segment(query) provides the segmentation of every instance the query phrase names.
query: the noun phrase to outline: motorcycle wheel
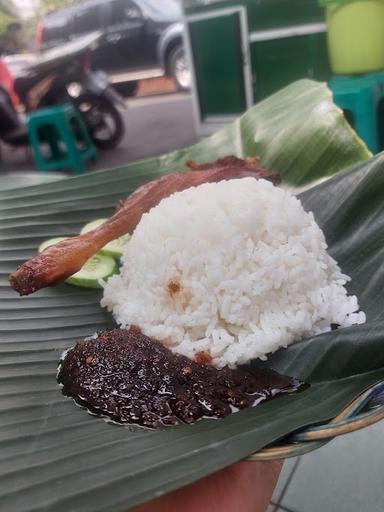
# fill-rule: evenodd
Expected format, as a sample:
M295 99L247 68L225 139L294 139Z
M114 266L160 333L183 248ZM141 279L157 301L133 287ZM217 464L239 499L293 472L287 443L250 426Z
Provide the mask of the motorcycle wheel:
M114 149L121 141L125 132L123 119L119 111L114 104L103 98L90 95L80 96L76 101L76 106L79 110L94 143L99 149L103 150Z

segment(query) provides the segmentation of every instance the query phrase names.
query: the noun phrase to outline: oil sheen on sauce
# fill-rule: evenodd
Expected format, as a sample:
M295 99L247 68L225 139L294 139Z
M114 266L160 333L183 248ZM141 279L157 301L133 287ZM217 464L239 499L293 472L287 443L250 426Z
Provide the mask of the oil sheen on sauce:
M59 367L58 380L63 386L63 392L91 411L108 416L113 420L123 424L133 424L151 428L159 428L167 425L190 424L204 417L222 418L237 410L251 407L282 393L290 393L298 390L301 386L300 382L267 369L238 368L234 370L227 368L219 370L211 365L193 361L184 356L173 353L155 340L143 335L138 328L133 327L128 330L116 329L100 333L96 338L89 338L79 342L66 353Z

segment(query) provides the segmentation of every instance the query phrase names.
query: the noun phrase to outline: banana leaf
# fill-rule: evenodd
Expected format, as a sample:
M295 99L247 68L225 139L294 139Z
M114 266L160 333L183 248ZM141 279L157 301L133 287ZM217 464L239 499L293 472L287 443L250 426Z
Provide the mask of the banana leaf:
M240 459L303 426L328 420L338 414L358 393L384 377L384 319L381 296L384 285L384 156L366 160L369 153L346 124L325 86L314 82L302 81L283 90L249 111L237 122L191 148L122 168L35 186L0 192L0 501L2 510L17 512L49 511L114 512L122 510L189 483ZM260 154L265 164L279 169L285 179L295 185L336 173L334 177L300 195L305 208L312 211L326 235L331 253L350 276L349 292L358 295L361 307L367 313L367 324L325 334L305 340L277 353L267 361L268 366L309 382L311 387L300 393L284 396L219 421L205 420L194 425L157 431L133 431L91 416L62 395L55 379L57 363L61 353L78 339L112 324L111 317L98 306L101 293L62 285L20 299L8 285L7 274L23 261L34 254L38 245L49 237L76 234L85 222L111 213L116 200L130 193L139 183L184 164L186 159L206 161L231 152L241 155ZM355 166L345 171L336 172L350 164Z

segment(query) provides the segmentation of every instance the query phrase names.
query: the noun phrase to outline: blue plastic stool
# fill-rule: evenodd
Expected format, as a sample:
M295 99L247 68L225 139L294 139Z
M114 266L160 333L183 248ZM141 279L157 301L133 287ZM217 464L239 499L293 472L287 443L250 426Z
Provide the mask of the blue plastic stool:
M41 171L48 171L68 168L72 169L74 173L81 174L85 172L86 168L86 162L95 158L97 153L86 128L77 110L69 104L65 105L41 109L29 115L27 122L28 131L36 166ZM42 144L47 144L50 151L48 156L44 155L42 151Z
M353 76L335 76L329 82L329 86L333 93L335 103L342 109L352 114L354 127L356 131L373 153L377 153L380 149L379 144L379 128L378 109L380 100L384 97L384 72L380 72L365 75Z

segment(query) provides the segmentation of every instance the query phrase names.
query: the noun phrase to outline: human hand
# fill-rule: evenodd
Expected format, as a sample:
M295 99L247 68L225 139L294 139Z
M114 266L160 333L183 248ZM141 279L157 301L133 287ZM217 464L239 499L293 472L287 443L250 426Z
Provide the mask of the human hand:
M270 461L261 463L255 462L239 462L190 485L165 495L152 501L131 509L130 512L265 512L268 506L283 464L283 461Z

